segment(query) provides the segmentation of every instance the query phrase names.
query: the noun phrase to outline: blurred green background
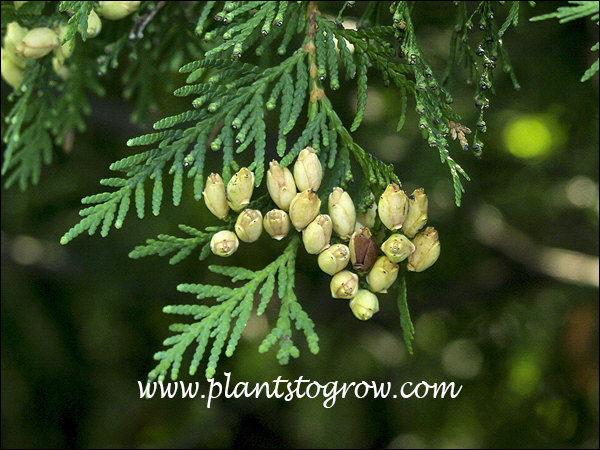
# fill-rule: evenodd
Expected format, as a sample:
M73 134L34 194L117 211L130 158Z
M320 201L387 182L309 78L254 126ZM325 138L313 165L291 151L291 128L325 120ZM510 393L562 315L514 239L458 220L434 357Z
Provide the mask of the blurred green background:
M233 381L258 382L303 376L322 383L366 380L391 381L397 389L404 381L453 381L464 386L457 399L341 399L329 410L319 400L217 399L209 410L204 400L139 400L137 381L145 379L173 318L161 313L163 305L194 302L194 297L176 292L178 282L225 282L205 269L215 258L199 264L195 255L172 267L165 258L128 259L129 250L160 233L179 234L177 223L202 228L215 220L187 189L181 207L164 206L160 216L139 220L130 213L122 230L112 231L107 238L82 236L63 248L58 238L78 220L79 198L101 191L97 180L109 176L108 164L132 152L124 142L149 128L129 123L130 104L121 99L117 76L106 77L109 96L93 100L88 132L77 136L71 153L57 152L54 164L44 169L40 184L23 193L13 188L2 192L2 403L2 447L350 447L420 448L439 447L514 447L577 448L598 447L598 76L583 84L578 79L598 56L588 50L598 39L598 26L586 19L561 25L555 20L530 23L527 18L554 10L563 3L544 2L533 8L523 4L519 26L506 34L505 41L522 88L514 92L507 76L497 69L496 94L491 99L483 158L479 160L453 146L453 155L471 176L461 209L454 206L451 180L436 151L421 140L413 104L403 131L395 134L399 96L373 73L365 121L354 137L366 150L394 164L407 192L422 185L430 197L430 223L439 230L443 253L433 269L408 277L409 302L416 329L415 354L410 357L404 347L394 296L380 295L381 312L368 322L357 322L344 302L329 298L329 277L319 271L315 259L300 251L296 293L315 323L322 351L311 356L301 336L296 337L302 356L284 367L278 365L274 353L258 354L257 347L277 316L272 304L266 315L252 318L233 358L222 358L217 373L232 372ZM452 2L417 4L413 13L420 44L438 74L442 74L455 14ZM257 246L244 245L228 263L258 268L273 260L285 245L262 237ZM449 85L458 110L472 129L476 120L472 89L460 77ZM160 111L152 112L149 121L184 108L186 99L174 99L167 91L184 80L176 73L168 86L153 86ZM351 122L355 103L355 84L328 94L347 125ZM9 87L2 82L2 116L7 115ZM268 158L274 155L275 119L269 134ZM340 2L322 2L321 11L336 12ZM201 391L209 386L201 377L191 378L181 371L183 381L202 381ZM218 170L220 159L208 162L208 170ZM506 7L494 6L502 17Z

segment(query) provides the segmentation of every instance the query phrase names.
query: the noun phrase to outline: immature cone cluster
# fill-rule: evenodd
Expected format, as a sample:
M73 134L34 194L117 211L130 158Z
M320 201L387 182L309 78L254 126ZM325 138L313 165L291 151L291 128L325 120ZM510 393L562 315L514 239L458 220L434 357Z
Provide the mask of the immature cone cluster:
M239 248L239 240L249 243L254 242L259 239L264 227L271 233L271 228L267 228L260 211L245 208L250 202L254 187L254 173L245 167L233 175L226 186L223 180L219 174L211 173L207 179L203 195L207 207L218 219L225 219L228 215L230 210L241 211L236 220L234 228L235 232L223 231L214 234L210 246L212 252L219 256L230 256Z
M418 272L424 271L436 262L440 254L440 245L437 231L432 227L422 228L426 225L428 217L428 200L423 188L416 189L409 197L404 193L397 184L391 183L386 189L379 201L379 216L385 226L391 230L401 230L403 234L397 233L392 235L382 244L381 249L392 262L398 263L406 259L408 260L407 266L408 270Z
M303 242L307 251L312 254L318 254L329 247L333 226L332 219L327 214L319 215L321 203L316 191L320 185L322 177L322 168L313 148L307 147L300 154L294 168L294 174L286 167L281 167L278 161L271 161L267 175L267 189L274 202L279 208L268 211L263 218L260 211L247 209L253 194L255 179L254 173L245 167L232 176L226 186L220 175L212 173L208 178L203 194L207 208L218 218L225 219L230 209L240 213L236 219L235 230L236 238L244 242L255 242L261 235L263 228L273 239L282 240L289 232L292 224L298 231L302 231ZM212 252L227 257L237 250L237 245L230 245L228 252L216 245L211 245ZM297 185L305 188L298 192Z
M71 73L66 63L67 59L72 55L75 43L74 38L64 42L68 28L66 20L60 23L54 23L53 28L47 27L39 27L29 30L14 22L8 24L1 52L2 58L1 74L5 81L15 89L19 87L24 78L25 70L25 63L30 59L42 58L53 52L52 66L56 74L63 79L67 79ZM141 3L140 1L100 1L96 7L89 14L87 20L86 38L94 38L101 32L102 24L100 17L111 20L119 20L135 12ZM15 9L21 8L26 1L14 1Z
M59 45L59 39L56 31L49 28L40 27L29 30L19 25L18 22L12 22L7 25L6 33L1 53L2 55L2 62L1 73L6 82L16 89L21 83L24 77L25 71L25 66L28 59L35 59L40 58L48 54Z
M371 193L372 203L364 212L358 213L350 195L338 186L328 196L328 214L320 214L321 202L317 192L322 180L323 170L314 149L307 147L300 153L292 171L273 159L269 165L266 182L269 195L278 208L269 210L263 217L259 210L248 209L254 187L254 174L247 168L243 168L233 175L226 186L219 174L210 174L203 195L208 208L217 218L226 219L230 209L239 213L234 226L235 232L223 231L216 233L211 241L211 251L220 256L229 256L237 250L240 241L253 242L259 239L263 229L274 239L280 240L287 236L292 226L302 233L302 240L307 253L318 255L317 261L320 269L331 276L330 289L332 297L349 300L351 311L359 320L367 320L380 310L376 293L386 293L397 279L401 263L406 260L408 270L418 272L425 270L436 261L440 253L438 234L432 226L422 230L427 221L427 197L422 189L417 189L409 196L395 183L389 184L377 202ZM377 216L385 227L393 232L379 247L371 229L375 229ZM359 275L365 277L367 289L360 289ZM333 232L345 243L330 243Z
M321 201L316 193L322 181L322 168L319 160L313 148L307 147L301 151L293 168L293 174L294 186L298 188L299 192L294 196L289 205L289 214L292 225L299 231L303 230L308 227L318 216L321 206ZM326 233L322 236L317 233L310 233L310 237L303 239L306 247L308 241L311 251L317 246L318 242L313 244L309 241L312 239L322 240L324 236L328 238L325 246L321 246L321 251L328 247L331 234L327 237L327 228L323 230ZM275 202L277 197L271 194ZM289 176L286 171L286 177L289 181ZM331 224L331 219L328 215L330 226ZM279 191L283 191L283 186Z
M343 190L336 188L329 198L329 212L332 219L334 230L343 238L350 237L348 248L342 244L336 244L319 255L319 266L325 272L333 276L331 283L331 293L334 298L350 299L349 305L355 317L361 320L367 320L380 310L376 293L385 293L396 282L400 269L400 263L406 260L408 270L418 272L425 270L436 261L440 253L438 234L432 226L422 230L427 221L427 196L422 188L416 190L408 197L396 182L387 186L377 203L373 201L372 205L363 213L356 214L352 201ZM380 246L383 255L379 255L377 243L369 228L374 227L377 215L385 227L393 232ZM367 289L358 289L358 274L345 269L348 263L348 252L354 270L360 275L366 274ZM350 224L355 233L349 234Z

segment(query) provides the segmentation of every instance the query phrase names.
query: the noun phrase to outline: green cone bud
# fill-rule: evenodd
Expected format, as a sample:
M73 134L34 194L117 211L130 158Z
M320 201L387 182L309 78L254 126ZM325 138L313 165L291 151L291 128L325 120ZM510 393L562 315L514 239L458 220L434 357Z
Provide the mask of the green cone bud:
M362 227L352 235L349 243L350 255L352 263L354 269L361 273L364 273L371 269L377 258L378 254L377 244L370 231L367 227Z
M255 178L253 173L248 168L243 167L229 180L226 191L228 204L235 211L239 211L245 208L250 202L254 187L254 182Z
M229 210L229 206L227 202L224 182L219 174L211 173L207 180L203 194L206 206L214 215L220 219L225 218L228 214Z
M349 305L355 317L363 321L370 319L373 315L379 311L379 305L377 296L368 290L362 288L350 302Z
M282 168L277 161L273 160L270 164L270 168L267 172L267 186L269 194L277 206L284 211L288 211L291 203L297 192L296 187L292 173L287 167Z
M53 69L58 76L63 80L67 80L70 74L70 70L69 69L64 63L65 62L61 62L61 59L56 56L55 55L52 59L52 65Z
M247 209L241 212L236 220L235 231L240 240L247 243L256 242L262 233L263 227L263 218L261 212L258 210Z
M61 23L58 27L58 34L60 46L55 49L55 53L56 57L61 64L72 55L74 48L75 44L75 40L74 38L62 43L65 37L68 30L68 26L67 23Z
M100 18L96 12L93 9L88 16L87 37L92 38L96 37L100 32L102 28L102 23Z
M291 202L289 212L290 219L295 228L299 231L307 227L309 223L311 223L318 214L321 206L321 202L318 196L314 190L308 189L297 194Z
M100 1L98 7L96 8L96 12L103 17L110 20L119 20L136 11L142 1Z
M377 260L373 267L367 276L367 281L372 292L377 292L386 293L387 291L397 279L399 268L398 264L394 263L386 256L380 256Z
M19 87L24 77L24 70L9 56L11 55L6 49L2 48L1 51L1 74L3 79L11 86L15 89Z
M360 223L360 226L365 226L369 228L373 228L375 224L375 220L377 213L377 205L375 200L375 196L371 193L370 195L373 200L372 204L369 207L365 213L358 211L357 216L357 223Z
M41 27L39 28L35 28L27 32L20 43L17 47L17 54L29 58L40 58L45 56L51 52L55 48L59 46L59 39L57 33L49 28Z
M427 222L428 216L427 217L428 204L428 200L423 188L420 188L415 190L409 198L409 204L408 211L403 223L403 231L407 237L413 238L420 229L424 227Z
M273 209L266 214L264 218L263 223L264 228L267 232L273 239L280 240L284 238L289 233L290 227L290 221L289 216L284 210Z
M13 1L15 8L16 9L18 9L26 3L28 2L26 1Z
M319 254L318 259L318 264L322 271L330 275L334 275L342 270L347 266L350 259L350 255L349 248L343 244L334 244Z
M413 240L413 244L415 245L415 251L409 256L407 268L411 271L417 272L421 272L432 266L437 260L440 254L440 244L437 231L432 227L427 227L426 229L417 234Z
M23 56L17 54L17 49L24 37L28 32L28 28L21 27L16 21L8 24L4 40L4 48L7 53L4 58L9 58L14 61L12 62L22 68L24 67L26 60Z
M408 198L404 192L396 183L391 183L386 189L380 198L378 205L378 210L379 216L383 224L390 230L397 230L401 228L408 209Z
M300 191L304 191L308 189L318 190L322 180L322 166L313 148L311 147L307 147L301 151L294 166L294 177L296 185Z
M334 275L330 283L331 297L343 299L350 299L355 296L358 290L359 282L358 275L347 270L344 270Z
M239 242L238 237L232 231L224 230L219 232L215 233L211 239L210 246L211 250L215 255L225 257L232 255L237 250L239 246Z
M333 224L333 228L338 235L343 239L348 239L354 231L356 219L356 213L354 204L348 193L339 187L335 187L329 196L328 201L328 208Z
M319 254L330 246L330 240L332 232L332 220L328 215L320 214L302 231L302 239L307 253L312 254Z
M386 256L393 262L398 263L404 260L415 251L415 246L407 237L401 234L393 234L382 244L381 249Z

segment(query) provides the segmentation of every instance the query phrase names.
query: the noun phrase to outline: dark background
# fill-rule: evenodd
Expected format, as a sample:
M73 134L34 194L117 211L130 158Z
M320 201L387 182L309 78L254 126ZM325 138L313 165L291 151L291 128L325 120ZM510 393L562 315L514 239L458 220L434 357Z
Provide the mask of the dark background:
M405 381L453 381L464 386L458 399L338 399L334 408L325 409L319 400L217 399L209 410L203 400L139 400L137 381L145 379L173 318L161 313L163 305L193 302L195 297L175 291L182 282L225 282L205 269L217 257L198 263L197 253L173 267L164 258L128 259L129 250L160 233L180 235L176 224L183 223L200 228L216 222L202 203L194 202L189 188L179 208L164 205L160 216L138 220L131 211L122 230L112 230L107 238L81 236L63 248L58 242L63 233L78 220L79 198L101 191L97 180L109 176L108 164L133 152L124 143L148 128L128 122L131 105L119 97L118 77L106 77L109 94L101 99L93 98L87 133L78 135L71 153L56 152L54 164L44 169L40 183L23 193L14 188L2 191L2 447L88 447L277 447L598 447L598 76L583 84L578 79L598 56L588 50L598 39L598 27L587 18L560 25L557 20L529 23L527 18L554 10L563 3L545 2L533 8L523 3L519 26L506 32L505 41L522 88L514 91L507 76L497 69L496 96L492 96L482 161L453 147L453 155L471 176L460 209L454 206L451 180L435 149L420 138L413 103L403 132L397 135L398 93L383 88L380 77L373 72L365 123L353 137L368 151L394 164L406 191L423 185L430 198L430 223L439 230L443 253L433 268L408 278L409 302L416 329L415 354L408 355L403 342L394 296L380 295L381 312L365 324L356 320L344 303L329 297L328 277L317 269L316 258L299 251L296 293L315 323L322 351L310 355L301 335L296 338L302 357L280 367L273 352L258 354L257 347L277 317L272 305L265 316L252 318L233 358L222 358L217 373L232 372L232 381L258 382L303 376L318 381L391 381L396 389ZM438 74L442 74L455 13L451 2L417 4L413 16L421 46ZM274 259L285 245L262 237L258 244L243 246L228 263L259 269ZM472 90L460 75L450 86L457 110L472 129L476 118ZM355 85L347 82L337 93L327 92L346 124L351 123L355 101ZM174 99L164 86L153 86L160 109L147 122L185 107L187 99ZM268 158L274 155L275 120L268 133ZM9 86L2 84L2 116L7 115ZM181 371L183 381L202 381L201 390L208 390L201 373L193 379ZM320 10L334 13L340 5L325 1ZM208 163L208 170L219 170L219 159ZM182 84L182 75L173 74L172 83ZM503 18L506 8L494 6Z

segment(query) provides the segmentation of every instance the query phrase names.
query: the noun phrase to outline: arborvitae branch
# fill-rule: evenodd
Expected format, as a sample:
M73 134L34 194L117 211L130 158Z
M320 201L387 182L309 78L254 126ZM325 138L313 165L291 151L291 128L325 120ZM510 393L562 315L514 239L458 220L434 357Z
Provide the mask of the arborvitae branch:
M199 258L200 262L210 255L210 240L214 233L226 229L231 229L231 226L225 226L211 227L206 229L207 232L202 232L192 227L185 225L179 225L180 229L193 237L188 238L180 238L173 236L162 234L158 235L158 239L148 239L145 246L138 246L129 253L129 257L135 259L152 255L164 256L170 253L175 253L169 260L169 264L175 264L181 261L192 253L197 247L202 246Z
M150 380L163 380L170 369L171 380L177 379L184 351L195 341L196 347L189 369L190 376L195 373L205 352L210 337L214 337L205 373L207 379L214 376L217 364L224 347L227 356L232 356L252 311L257 291L260 296L257 313L262 315L272 297L276 278L281 305L277 325L265 339L259 348L260 352L267 352L278 340L280 349L276 356L282 365L288 362L290 356L299 357L299 350L293 343L292 323L305 334L311 352L318 353L318 338L314 330L314 325L298 303L293 290L294 286L295 260L299 240L296 236L290 242L281 256L261 270L253 271L238 267L209 266L209 270L232 278L231 282L248 280L243 286L232 288L224 286L193 284L182 284L178 286L178 291L195 294L198 299L214 298L218 304L212 306L204 305L174 305L163 308L164 313L194 316L196 322L189 324L173 324L170 330L179 333L165 340L164 345L171 347L154 355L159 362L149 375Z
M398 295L397 302L400 315L400 318L404 341L407 348L411 355L413 352L412 342L414 339L414 327L411 319L407 301L406 278L406 273L403 271L399 278Z
M207 151L222 158L221 176L225 183L241 168L240 154L250 149L252 162L244 163L254 174L255 187L259 188L265 177L267 137L265 109L278 118L276 148L281 168L292 165L304 147L311 146L327 173L319 189L323 204L335 186L345 188L358 177L357 206L363 212L390 183L401 184L392 166L381 162L353 140L352 133L360 127L367 106L369 81L379 72L385 86L394 86L400 93L398 132L404 126L409 97L414 97L424 140L439 151L441 161L449 166L458 206L464 189L461 178L469 178L450 155L448 138L457 139L463 148L469 148L466 136L470 131L450 105L453 98L443 85L458 65L466 64L471 81L478 82L474 98L481 113L471 149L479 156L482 146L477 133L486 131L482 112L489 107L488 92L493 92L493 70L498 59L518 87L501 38L518 19L519 5L514 1L502 26L496 24L490 2L479 2L471 14L464 3L459 4L449 63L443 82L439 82L419 47L411 14L413 6L404 1L391 3L393 26L381 25L381 2L370 2L355 31L341 27L343 9L355 2L344 2L335 22L322 16L315 2L224 2L184 5L177 2L144 2L128 21L117 23L101 55L86 39L88 15L96 2L61 2L57 13L41 16L43 7L28 1L20 10L2 4L3 31L10 19L29 27L53 24L55 20L67 25L64 41L78 42L70 63L71 75L64 83L53 74L48 58L29 62L24 80L15 93L16 103L9 114L3 174L8 173L6 185L18 180L21 187L38 180L42 162L51 161L53 140L66 146L73 130L83 128L82 112L87 112L86 91L102 92L96 77L121 64L125 55L130 58L123 74L124 96L135 101L133 118L141 121L155 100L154 85L165 82L176 68L188 75L184 86L173 88L175 97L190 97L188 109L154 122L154 132L130 139L126 145L151 147L112 163L110 169L122 174L99 181L108 190L82 198L81 220L60 238L63 245L82 233L107 235L112 227L121 228L133 203L139 218L145 217L147 190L153 214L159 215L165 194L177 207L188 184L193 190L195 201L202 199ZM196 344L188 373L195 373L212 338L205 376L213 377L221 353L232 356L258 297L256 314L263 314L276 290L281 302L278 320L258 349L263 353L279 342L278 360L283 364L300 353L291 338L293 327L304 332L311 352L319 352L313 323L298 302L294 292L296 255L299 239L292 236L284 253L262 270L254 271L239 267L209 266L211 271L246 283L237 287L195 284L179 284L178 291L196 294L198 299L215 298L216 305L169 305L164 312L193 316L193 323L171 325L174 335L163 342L169 348L154 355L159 362L149 379L177 378L185 349ZM130 258L171 255L169 262L174 265L198 249L200 261L211 253L210 240L216 232L234 229L231 215L223 224L201 230L180 224L186 238L162 234L131 251ZM356 80L357 110L352 123L345 127L327 95L326 84L334 91L341 87L340 75ZM399 284L398 303L405 342L411 353L414 331L407 304L404 274ZM266 194L247 205L264 213L274 205ZM474 47L468 41L475 20L484 34ZM173 177L171 193L164 193L165 172ZM258 66L244 61L251 50L260 57ZM374 234L387 234L379 220L373 228ZM290 48L299 34L302 43L297 49ZM276 47L280 57L273 65L271 55ZM353 160L360 169L360 177L353 173Z

